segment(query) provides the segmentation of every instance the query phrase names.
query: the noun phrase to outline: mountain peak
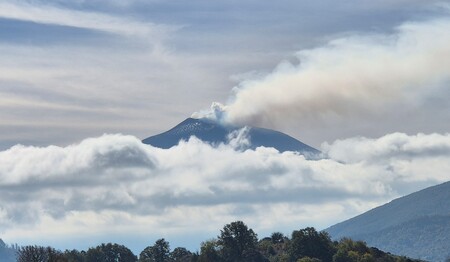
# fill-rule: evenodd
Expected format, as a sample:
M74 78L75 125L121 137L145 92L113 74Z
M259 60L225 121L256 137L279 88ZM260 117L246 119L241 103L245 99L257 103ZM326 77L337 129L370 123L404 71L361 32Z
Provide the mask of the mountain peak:
M183 121L171 129L167 131L157 135L149 137L143 140L143 143L152 145L156 147L165 148L169 148L178 144L180 140L188 140L192 135L203 141L215 145L222 143L228 143L229 141L230 134L243 128L219 123L213 120L205 118L188 118ZM253 149L261 146L274 148L281 152L288 151L294 151L302 153L315 154L319 153L318 150L305 144L290 136L274 130L256 127L248 127L248 137L250 141L248 148Z

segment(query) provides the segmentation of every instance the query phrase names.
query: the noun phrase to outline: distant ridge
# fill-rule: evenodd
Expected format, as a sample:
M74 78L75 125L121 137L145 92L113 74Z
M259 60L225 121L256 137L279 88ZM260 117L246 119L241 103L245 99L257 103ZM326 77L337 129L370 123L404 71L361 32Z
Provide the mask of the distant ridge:
M229 135L233 132L240 130L243 127L226 126L207 119L200 119L188 118L173 128L167 131L157 135L149 137L143 140L143 143L166 149L174 146L178 144L180 140L187 140L192 136L194 136L205 142L212 144L227 143L229 139ZM281 152L290 151L296 151L302 153L316 154L320 152L316 149L299 141L296 139L281 132L264 128L252 127L248 127L248 136L250 143L247 148L254 149L261 146L274 148Z
M445 259L450 258L450 181L445 183L422 190L394 200L388 203L348 220L325 229L335 240L344 237L349 237L356 240L362 240L366 241L368 245L377 247L386 251L401 255L423 259L430 261L445 261Z

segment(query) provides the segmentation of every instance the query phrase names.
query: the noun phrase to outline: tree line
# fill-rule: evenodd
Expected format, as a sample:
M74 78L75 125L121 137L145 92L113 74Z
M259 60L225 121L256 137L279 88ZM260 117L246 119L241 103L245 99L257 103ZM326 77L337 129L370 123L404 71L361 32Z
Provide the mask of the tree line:
M338 241L332 241L329 235L325 232L320 232L311 227L293 231L290 237L278 232L272 233L271 236L258 239L258 235L242 221L236 221L224 226L217 238L212 239L202 242L198 251L192 252L182 247L177 247L172 250L168 241L163 238L157 240L154 244L147 247L137 256L126 246L113 243L102 244L84 251L74 250L60 251L54 248L40 246L8 247L1 241L4 249L15 250L15 260L0 260L1 261L34 262L411 262L420 261L409 258L390 254L373 247L368 247L366 243L345 238ZM2 247L0 244L0 255Z

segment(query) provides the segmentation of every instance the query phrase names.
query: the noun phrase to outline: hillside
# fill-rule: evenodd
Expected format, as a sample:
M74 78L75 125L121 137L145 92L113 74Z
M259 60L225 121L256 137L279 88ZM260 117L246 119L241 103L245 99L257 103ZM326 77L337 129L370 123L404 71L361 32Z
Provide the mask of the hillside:
M374 246L393 253L413 257L434 261L444 261L450 254L450 182L446 182L397 199L389 203L369 211L363 214L333 226L325 230L335 239L346 237L366 241L369 245Z
M441 216L437 215L418 218L396 226L390 227L380 231L367 234L355 235L354 239L363 239L371 245L393 253L405 255L430 261L443 261L450 256L450 216Z

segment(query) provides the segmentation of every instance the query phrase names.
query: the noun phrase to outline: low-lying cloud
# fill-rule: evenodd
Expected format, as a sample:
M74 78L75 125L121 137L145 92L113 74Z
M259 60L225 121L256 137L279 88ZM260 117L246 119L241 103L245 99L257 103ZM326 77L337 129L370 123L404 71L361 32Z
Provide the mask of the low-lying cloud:
M142 144L137 137L120 135L106 135L96 138L90 138L66 147L51 146L45 147L15 146L0 153L0 228L3 238L9 241L42 241L38 236L43 233L50 239L66 238L71 234L90 236L94 239L106 236L113 230L114 234L162 237L169 235L192 234L213 236L223 224L240 218L259 231L289 230L310 225L323 228L404 194L432 185L449 180L450 134L420 134L413 136L397 133L375 139L361 137L342 140L322 145L323 155L319 160L309 160L297 153L289 152L281 153L272 148L261 147L254 150L237 150L239 141L245 144L246 139L234 140L232 144L212 146L194 138L166 150Z

